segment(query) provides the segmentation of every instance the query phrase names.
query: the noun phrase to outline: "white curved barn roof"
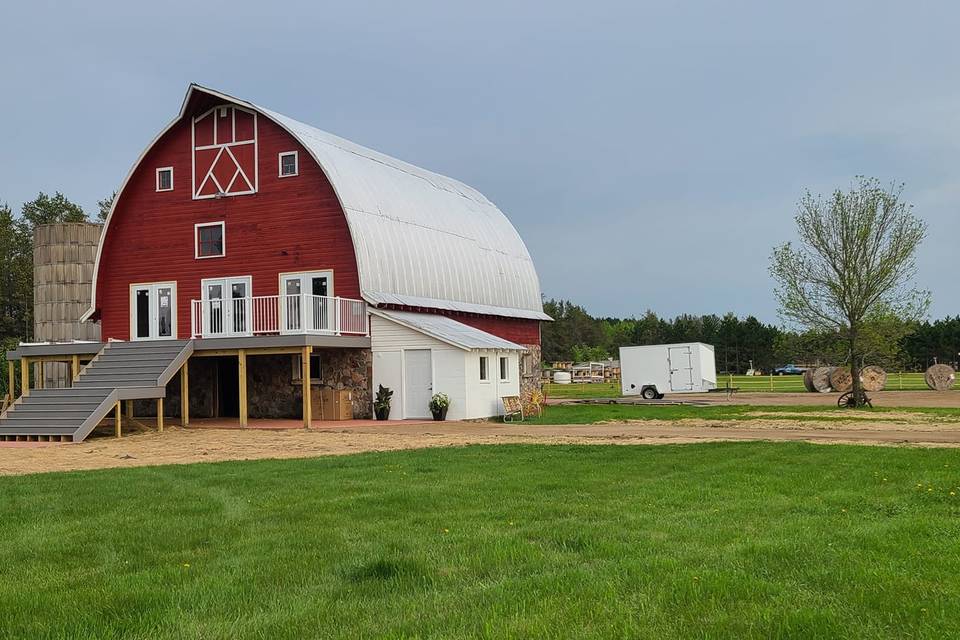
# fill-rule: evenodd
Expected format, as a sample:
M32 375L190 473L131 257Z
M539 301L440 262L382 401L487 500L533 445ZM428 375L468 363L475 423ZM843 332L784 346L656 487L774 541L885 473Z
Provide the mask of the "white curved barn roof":
M191 84L183 108L194 89L256 110L290 132L310 153L330 180L343 208L354 245L362 296L373 305L393 304L514 317L550 320L543 312L538 276L522 239L504 214L480 192L458 181L411 165L256 105L213 90Z

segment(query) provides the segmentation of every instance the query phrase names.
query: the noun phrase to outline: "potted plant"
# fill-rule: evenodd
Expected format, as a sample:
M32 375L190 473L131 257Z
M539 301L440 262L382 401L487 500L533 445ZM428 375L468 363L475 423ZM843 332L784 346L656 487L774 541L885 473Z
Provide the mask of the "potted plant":
M450 402L449 397L444 393L440 392L433 395L429 404L429 405L434 421L441 421L445 420Z
M391 400L394 392L381 384L378 389L374 402L374 406L375 416L377 420L387 420L389 417L391 406Z

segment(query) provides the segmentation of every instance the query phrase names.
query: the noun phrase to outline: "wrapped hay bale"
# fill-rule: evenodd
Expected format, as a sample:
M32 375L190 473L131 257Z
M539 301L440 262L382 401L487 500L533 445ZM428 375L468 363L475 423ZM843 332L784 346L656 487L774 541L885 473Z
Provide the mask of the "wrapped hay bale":
M886 384L887 374L880 366L873 365L862 368L860 374L861 383L863 390L873 392L883 390Z
M935 364L928 368L925 374L925 379L926 383L930 389L940 391L945 391L952 388L955 380L955 372L953 368L948 365L942 364Z
M816 392L818 391L813 381L813 377L814 369L805 369L803 376L803 382L805 387L807 391L812 392Z
M853 383L852 375L849 369L842 367L838 367L833 369L830 375L830 384L834 391L844 393L852 389Z
M832 389L830 378L834 368L832 367L818 367L813 372L811 376L811 383L815 391L822 393L829 393Z

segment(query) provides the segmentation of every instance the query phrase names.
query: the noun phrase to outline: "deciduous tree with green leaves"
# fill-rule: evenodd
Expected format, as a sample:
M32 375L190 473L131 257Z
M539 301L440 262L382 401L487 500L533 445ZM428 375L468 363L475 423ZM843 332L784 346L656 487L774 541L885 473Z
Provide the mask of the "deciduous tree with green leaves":
M902 186L883 187L876 179L859 177L848 191L837 190L827 199L807 193L802 197L795 219L800 240L796 246L788 242L773 249L770 272L776 283L775 291L783 319L808 329L839 332L846 341L853 380L853 404L858 407L863 401L859 370L865 327L869 318L888 313L902 320L917 319L925 315L929 304L929 293L913 287L916 251L926 234L926 225L901 198Z

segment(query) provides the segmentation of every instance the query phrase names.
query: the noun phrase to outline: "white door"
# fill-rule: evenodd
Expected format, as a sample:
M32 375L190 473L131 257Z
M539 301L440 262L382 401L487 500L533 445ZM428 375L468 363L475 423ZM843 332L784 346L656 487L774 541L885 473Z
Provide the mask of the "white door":
M150 283L152 284L131 285L131 340L153 340L176 339L176 283Z
M294 274L285 274L281 276L281 324L284 333L307 333L335 331L335 314L333 294L332 272L325 271Z
M202 280L202 290L203 336L227 336L250 335L251 303L251 276Z
M687 391L693 389L693 371L691 349L688 347L670 347L668 354L670 369L670 382L671 390L676 391Z
M404 417L411 418L423 418L431 416L429 405L432 395L432 355L430 349L404 350L404 399L403 403Z

